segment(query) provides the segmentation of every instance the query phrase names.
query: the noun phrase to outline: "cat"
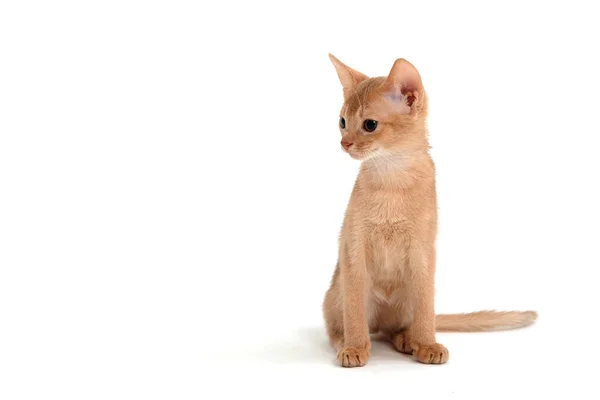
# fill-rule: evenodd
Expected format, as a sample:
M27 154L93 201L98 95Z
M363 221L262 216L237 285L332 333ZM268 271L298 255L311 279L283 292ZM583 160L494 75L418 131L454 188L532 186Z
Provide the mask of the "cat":
M513 329L527 326L537 321L536 311L483 311L461 314L434 314L434 282L436 265L437 201L434 161L430 157L427 127L428 99L420 74L413 64L402 58L396 59L387 77L369 77L351 68L329 54L342 86L344 99L339 118L342 150L361 163L345 214L339 238L339 251L337 264L323 302L323 313L330 344L337 351L336 360L342 367L362 367L369 361L371 346L371 334L380 333L400 352L412 355L419 363L442 364L449 360L449 351L436 341L436 331L470 332Z

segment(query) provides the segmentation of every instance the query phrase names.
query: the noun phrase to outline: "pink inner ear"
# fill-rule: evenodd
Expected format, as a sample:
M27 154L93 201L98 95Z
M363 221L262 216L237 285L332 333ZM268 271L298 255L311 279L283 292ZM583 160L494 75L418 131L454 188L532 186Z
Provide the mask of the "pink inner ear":
M401 91L393 91L386 94L385 97L388 101L390 101L394 103L404 103L405 101L405 97L402 93Z
M399 91L393 91L387 93L384 97L385 110L386 114L410 114L410 105L406 96L405 96Z
M396 99L402 97L405 104L411 107L418 98L419 94L422 90L422 85L420 76L414 65L403 59L398 59L395 62L385 82L385 84L392 99Z
M412 106L418 98L418 91L414 86L410 86L405 84L399 83L389 84L388 82L388 86L386 89L385 99L389 102L396 104L398 106L398 110L402 109L403 113L409 113Z

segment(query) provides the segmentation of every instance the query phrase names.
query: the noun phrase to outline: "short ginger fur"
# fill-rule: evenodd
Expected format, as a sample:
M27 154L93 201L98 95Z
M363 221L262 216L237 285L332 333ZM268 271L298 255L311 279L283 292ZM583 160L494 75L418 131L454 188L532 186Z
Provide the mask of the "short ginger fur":
M362 162L347 208L340 234L338 261L323 303L323 311L330 343L337 351L337 361L343 367L360 367L368 363L371 347L371 334L380 333L390 341L399 352L410 354L419 362L430 364L443 364L449 360L449 351L436 341L436 331L486 331L519 328L532 324L538 316L535 311L482 311L470 313L436 315L434 309L434 287L436 263L437 210L435 166L430 155L426 124L428 100L419 71L406 59L396 59L387 77L370 78L346 65L330 54L342 86L344 100L340 113L341 148L353 158Z

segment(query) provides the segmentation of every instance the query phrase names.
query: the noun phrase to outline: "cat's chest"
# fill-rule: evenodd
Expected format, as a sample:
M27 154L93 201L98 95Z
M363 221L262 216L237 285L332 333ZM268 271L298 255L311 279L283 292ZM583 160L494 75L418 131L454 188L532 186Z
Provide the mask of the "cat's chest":
M358 214L359 224L363 229L361 229L361 234L369 243L372 251L380 253L386 253L390 255L407 243L414 230L414 219L406 202L401 198L397 196L372 195L365 199Z
M408 240L413 230L413 224L407 219L395 219L397 220L382 222L370 222L368 220L365 224L366 229L366 233L373 244L382 247L390 245L394 247Z
M398 220L398 221L366 225L367 243L368 252L372 261L374 270L381 273L394 274L404 267L407 252L413 232L412 224L407 220Z
M357 203L359 204L359 213L362 220L376 227L383 233L392 231L400 227L400 224L407 220L412 218L415 206L413 198L405 193L401 195L392 191L378 191L361 197Z

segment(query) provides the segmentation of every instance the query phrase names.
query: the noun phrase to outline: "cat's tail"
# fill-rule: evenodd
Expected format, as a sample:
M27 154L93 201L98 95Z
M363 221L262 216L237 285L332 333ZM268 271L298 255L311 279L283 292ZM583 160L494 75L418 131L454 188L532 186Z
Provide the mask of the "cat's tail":
M534 311L496 311L484 310L475 312L458 314L440 314L436 315L436 331L443 332L471 332L498 331L514 329L525 327L531 325L537 320L538 314Z

